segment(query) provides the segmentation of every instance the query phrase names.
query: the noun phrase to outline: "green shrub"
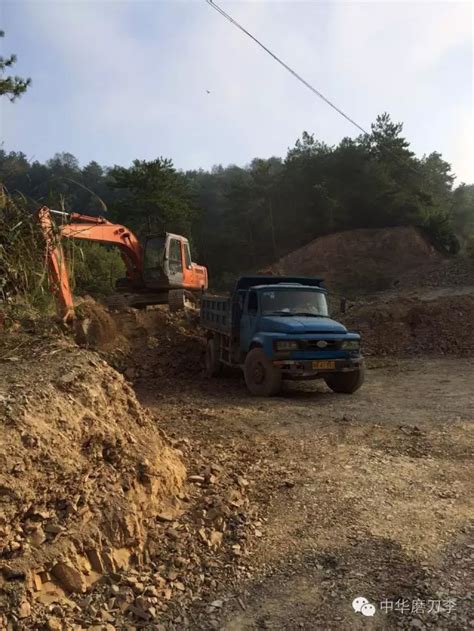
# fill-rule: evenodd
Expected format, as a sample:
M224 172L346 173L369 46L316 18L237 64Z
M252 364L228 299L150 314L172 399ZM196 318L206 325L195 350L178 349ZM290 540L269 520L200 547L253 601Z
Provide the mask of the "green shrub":
M96 243L73 240L64 240L63 245L70 268L71 288L78 295L88 294L94 297L107 296L115 291L115 283L117 279L125 274L125 266L117 248L109 247Z

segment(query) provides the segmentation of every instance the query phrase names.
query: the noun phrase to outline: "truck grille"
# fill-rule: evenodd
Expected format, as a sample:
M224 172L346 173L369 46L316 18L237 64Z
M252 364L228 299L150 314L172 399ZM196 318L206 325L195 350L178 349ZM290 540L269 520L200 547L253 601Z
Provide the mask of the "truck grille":
M300 343L301 350L340 350L342 342L337 340L302 340ZM318 346L318 342L325 342L327 345L322 347Z

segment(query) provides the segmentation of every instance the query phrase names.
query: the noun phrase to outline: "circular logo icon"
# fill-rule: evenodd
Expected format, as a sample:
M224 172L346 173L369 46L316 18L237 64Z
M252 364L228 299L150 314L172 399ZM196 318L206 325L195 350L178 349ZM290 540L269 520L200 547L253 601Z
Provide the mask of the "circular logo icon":
M368 616L370 617L375 615L376 610L373 604L369 603L365 603L361 608L360 611L364 616Z
M320 348L326 348L328 346L328 342L324 340L320 340L317 342L317 346Z
M362 607L369 604L369 601L364 597L358 597L353 600L352 605L355 612L361 612Z

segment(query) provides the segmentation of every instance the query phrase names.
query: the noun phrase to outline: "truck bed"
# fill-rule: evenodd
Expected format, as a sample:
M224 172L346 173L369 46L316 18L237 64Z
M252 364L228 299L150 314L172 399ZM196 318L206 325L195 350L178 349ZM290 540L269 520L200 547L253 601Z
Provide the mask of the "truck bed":
M203 296L201 300L200 315L200 324L205 329L226 334L230 334L232 330L232 303L231 298L212 296Z

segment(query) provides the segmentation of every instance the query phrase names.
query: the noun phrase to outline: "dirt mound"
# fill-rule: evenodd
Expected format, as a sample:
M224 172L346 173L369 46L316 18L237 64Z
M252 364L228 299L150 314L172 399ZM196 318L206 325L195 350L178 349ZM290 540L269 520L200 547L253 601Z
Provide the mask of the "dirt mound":
M255 473L263 467L251 448L212 448L195 438L192 443L180 433L174 440L170 412L155 409L155 417L141 407L125 380L103 358L119 358L130 373L131 356L138 365L143 357L151 362L140 367L135 376L158 398L161 381L160 375L177 390L173 374L192 375L201 359L200 342L194 343L194 326L184 317L170 316L165 310L101 313L101 323L110 317L115 337L113 345L109 335L92 336L96 343L107 348L99 352L77 347L72 337L49 322L30 323L29 333L18 329L0 337L0 406L2 441L0 448L0 539L0 628L65 630L154 628L158 629L217 628L217 616L224 602L217 594L252 571L247 555L263 524L256 506L250 501ZM180 402L175 415L188 427L196 418L210 413ZM167 439L157 425L169 427L171 438ZM189 475L185 484L184 459ZM92 321L96 307L87 312Z
M148 523L162 513L172 514L179 511L179 493L186 474L180 455L171 446L151 415L140 406L133 392L121 376L94 353L80 349L68 338L36 338L25 334L8 337L0 347L0 417L1 421L0 480L2 516L0 520L1 560L0 586L20 618L28 618L31 605L24 592L25 583L32 591L36 603L47 604L68 593L83 592L104 573L126 568L145 548Z
M361 305L355 305L344 318L344 322L349 328L359 331L363 337L363 347L365 355L390 355L407 356L423 354L428 355L452 355L469 358L474 352L474 295L462 295L440 296L432 300L399 297L388 300L374 300Z
M100 351L105 359L115 368L126 375L129 380L135 381L139 378L155 378L159 387L160 379L167 380L181 377L185 379L202 373L204 365L205 339L194 316L190 315L172 313L165 307L156 307L145 310L127 309L119 311L108 311L99 305L93 304L88 305L86 318L79 325L79 341L93 349ZM108 322L107 329L113 334L103 331L103 322Z
M361 229L331 234L317 239L278 260L271 268L272 273L289 274L297 274L323 277L328 288L336 290L354 292L363 290L376 291L387 289L408 270L419 269L419 266L444 260L415 227L395 227L381 229Z

